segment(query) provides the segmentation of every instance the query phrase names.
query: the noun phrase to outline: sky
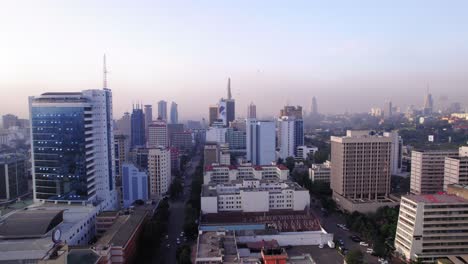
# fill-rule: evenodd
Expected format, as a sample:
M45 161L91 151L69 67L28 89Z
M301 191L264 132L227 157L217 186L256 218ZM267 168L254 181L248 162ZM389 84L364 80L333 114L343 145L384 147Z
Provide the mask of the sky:
M320 113L364 112L373 107L382 107L387 99L404 110L409 105L421 106L427 89L434 95L436 107L454 100L468 106L468 1L233 1L106 1L1 0L0 6L0 89L2 96L0 114L13 113L28 118L28 96L54 91L76 91L102 88L102 55L107 54L109 88L113 91L114 117L118 118L126 111L130 111L133 103L153 104L155 109L158 100L175 101L179 104L179 119L199 119L208 115L208 107L226 95L227 77L231 78L233 96L236 100L237 116L245 116L248 103L255 102L259 115L274 116L284 104L301 105L309 111L313 95L317 97Z

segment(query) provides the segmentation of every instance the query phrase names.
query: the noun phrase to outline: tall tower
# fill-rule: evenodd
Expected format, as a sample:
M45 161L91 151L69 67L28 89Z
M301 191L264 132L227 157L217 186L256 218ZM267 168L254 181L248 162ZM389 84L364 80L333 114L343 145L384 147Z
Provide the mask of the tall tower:
M144 109L145 125L145 136L147 140L148 138L148 127L152 122L152 105L144 105Z
M247 112L247 118L250 119L255 119L257 118L256 111L256 106L252 101L248 107Z
M177 103L173 102L171 103L170 112L170 123L173 124L177 124L178 122L178 107Z
M276 129L274 121L262 121L254 119L247 119L246 124L246 139L247 159L251 161L252 164L257 165L268 165L272 162L276 161L276 146L275 141L276 133L275 129Z
M158 118L162 118L160 119L167 121L167 102L163 100L162 100L158 102Z
M136 108L134 107L132 111L131 118L131 148L133 148L137 146L143 146L146 144L145 131L145 118L142 108L141 110L141 105L137 104Z
M430 94L429 89L428 87L427 92L424 101L424 108L423 110L424 114L432 114L433 110L433 99L431 93Z
M219 105L218 117L223 120L225 125L228 126L231 121L235 120L235 101L232 97L231 88L231 82L229 77L228 79L228 98L226 99L221 99Z
M315 95L312 99L311 112L311 114L315 116L316 115L318 115L318 107L316 98Z

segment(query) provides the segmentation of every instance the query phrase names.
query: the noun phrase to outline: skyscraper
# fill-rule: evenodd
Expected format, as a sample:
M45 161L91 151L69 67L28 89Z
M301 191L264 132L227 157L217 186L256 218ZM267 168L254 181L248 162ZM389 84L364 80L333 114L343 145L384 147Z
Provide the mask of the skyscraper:
M229 126L229 123L235 119L235 101L232 97L231 89L231 85L230 78L228 79L227 94L227 99L221 98L218 104L218 109L217 118L223 121L223 122L225 126ZM210 116L211 118L211 113Z
M131 133L131 117L130 113L127 112L126 111L122 117L116 121L117 131L116 129L115 134L124 135L128 136L130 139Z
M170 112L170 123L173 124L177 124L178 122L178 107L177 103L173 102L171 103Z
M431 93L430 94L428 90L427 92L424 99L424 106L423 110L424 114L432 114L433 110L433 99Z
M152 105L144 105L145 124L145 137L147 140L148 136L148 128L149 124L151 124L153 120L152 115Z
M298 147L304 145L304 132L302 114L302 106L285 106L284 109L279 110L282 115L278 120L279 127L278 134L279 141L280 153L281 158L293 157L297 157L297 151Z
M392 102L390 101L389 101L385 102L383 113L384 117L384 118L388 118L392 117L393 113L393 109Z
M286 105L288 106L284 106L284 108L280 110L280 114L279 115L280 117L285 116L294 117L297 119L301 119L303 118L302 113L302 106L292 106Z
M312 99L311 110L311 114L314 115L318 115L318 107L316 98L315 95Z
M151 124L149 125L148 130L148 146L149 148L158 147L167 147L169 146L168 133L168 128L167 123L163 120L158 119L160 120L155 121Z
M250 119L256 119L257 117L256 110L256 106L252 101L248 107L247 112L247 118Z
M32 140L33 192L35 201L66 201L89 202L98 200L104 202L104 208L114 208L116 202L114 164L114 151L112 121L112 92L108 89L101 90L87 90L80 92L71 92L45 93L40 96L30 98L30 114L32 126L31 136Z
M158 102L158 118L162 118L160 119L167 121L167 102L163 100L162 100Z
M150 197L159 197L168 192L171 181L171 156L169 148L150 148L148 155L148 168L150 187Z
M218 106L216 105L212 105L214 106L209 106L209 126L211 126L218 118Z
M275 121L262 121L254 119L247 119L246 128L246 137L247 159L251 161L255 165L268 165L272 162L276 161L276 146L275 142L276 134Z
M146 142L145 133L145 118L142 108L141 110L141 106L137 105L133 110L131 116L131 148L133 148L139 146L145 146Z
M0 155L0 201L7 201L16 199L20 197L28 192L28 178L26 172L26 157L23 155L12 153Z
M14 126L18 126L18 117L14 115L10 114L7 114L2 116L2 120L3 128L6 129L7 129Z

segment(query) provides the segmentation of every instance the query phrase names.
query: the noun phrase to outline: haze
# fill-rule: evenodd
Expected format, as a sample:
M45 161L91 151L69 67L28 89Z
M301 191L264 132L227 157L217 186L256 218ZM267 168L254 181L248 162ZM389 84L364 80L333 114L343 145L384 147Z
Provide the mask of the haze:
M468 1L331 1L327 4L310 3L314 1L221 1L43 1L3 1L0 7L0 88L2 95L0 114L14 113L27 118L27 97L50 91L75 91L102 87L102 55L107 54L109 72L109 86L114 92L114 115L117 119L125 111L130 111L132 102L156 105L160 99L178 102L180 119L195 119L207 116L207 107L226 95L227 78L231 77L238 116L245 116L247 104L253 100L260 115L276 115L280 104L299 104L310 110L311 96L317 96L320 111L326 113L361 112L390 100L404 110L410 104L421 106L428 84L438 109L441 97L448 97L448 102L457 101L466 106L468 101Z

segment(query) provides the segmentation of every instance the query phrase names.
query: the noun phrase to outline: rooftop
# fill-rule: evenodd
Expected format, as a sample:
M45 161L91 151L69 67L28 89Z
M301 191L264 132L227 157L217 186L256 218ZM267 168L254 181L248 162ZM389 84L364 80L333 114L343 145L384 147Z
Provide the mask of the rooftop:
M233 232L217 232L209 231L203 233L199 235L197 247L197 256L196 256L198 260L205 259L210 259L217 258L225 263L236 263L237 253L237 247L235 237Z
M144 210L134 210L131 214L127 215L123 215L119 216L113 225L104 234L96 243L97 245L106 246L111 244L115 246L125 247L127 243L130 239L136 230L142 223L148 212Z
M97 253L90 249L71 249L68 254L67 259L67 263L70 264L84 264L82 263L89 264L93 264L98 263L100 257Z
M403 197L407 197L406 198L418 203L438 204L439 203L467 203L468 205L468 200L466 200L462 198L455 195L447 194L432 194L430 195L407 195Z
M43 236L58 225L63 221L63 210L23 210L15 213L5 219L0 225L0 238L30 238L41 237Z

